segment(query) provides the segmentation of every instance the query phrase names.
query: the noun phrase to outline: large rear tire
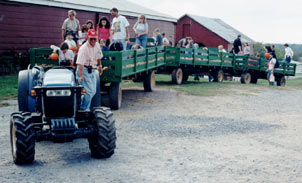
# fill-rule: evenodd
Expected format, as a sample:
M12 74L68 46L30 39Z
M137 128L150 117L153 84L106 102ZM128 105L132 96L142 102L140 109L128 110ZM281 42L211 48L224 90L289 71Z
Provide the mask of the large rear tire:
M245 72L241 74L241 80L240 80L242 84L249 84L251 81L251 74L249 72Z
M286 80L285 76L280 76L282 77L278 77L277 80L277 86L280 86L285 87L286 85Z
M144 81L144 88L145 92L152 92L156 84L155 73L155 71L151 71L153 72L150 72L145 76Z
M112 82L110 85L109 96L109 100L111 109L119 109L121 107L122 99L122 92L121 83L119 82Z
M94 117L92 121L94 129L94 135L93 135L88 138L89 146L89 147L91 151L91 156L95 158L107 158L111 157L114 153L114 150L116 146L116 134L115 121L113 117L113 113L111 112L109 108L99 107L98 108L94 108L92 112Z
M25 113L18 112L11 114L10 125L10 137L11 147L13 159L16 164L30 164L34 161L35 151L35 132L34 127L31 121L31 117L30 113Z
M29 74L28 70L23 70L19 72L18 79L18 107L19 111L27 112L29 111L28 106L29 87L29 79L28 74Z
M172 72L172 83L175 84L180 85L182 83L183 79L183 73L181 68L176 68L178 69L174 69Z

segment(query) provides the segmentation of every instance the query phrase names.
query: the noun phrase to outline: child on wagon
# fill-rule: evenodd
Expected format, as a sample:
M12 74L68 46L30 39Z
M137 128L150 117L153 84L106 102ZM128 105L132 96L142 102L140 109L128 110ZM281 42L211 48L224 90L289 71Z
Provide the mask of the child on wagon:
M69 66L73 65L74 61L74 58L75 56L72 50L70 50L68 44L66 42L62 42L64 43L61 43L60 47L54 46L56 45L51 45L50 48L54 51L52 52L57 52L58 50L59 54L59 65L65 66Z

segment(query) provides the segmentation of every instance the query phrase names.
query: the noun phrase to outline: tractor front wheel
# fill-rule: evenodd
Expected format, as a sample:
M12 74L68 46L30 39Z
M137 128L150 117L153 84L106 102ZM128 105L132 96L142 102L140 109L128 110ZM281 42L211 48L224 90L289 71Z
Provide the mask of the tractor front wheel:
M99 107L93 109L92 114L93 112L93 117L92 124L94 128L94 134L92 135L88 138L89 146L89 147L91 151L91 156L95 158L107 158L111 157L114 153L114 150L116 146L116 134L115 121L113 117L113 114L109 108Z
M11 147L13 159L16 164L30 164L34 161L35 151L35 132L34 127L31 121L31 114L27 112L27 113L16 112L16 113L11 114L10 125L10 137Z

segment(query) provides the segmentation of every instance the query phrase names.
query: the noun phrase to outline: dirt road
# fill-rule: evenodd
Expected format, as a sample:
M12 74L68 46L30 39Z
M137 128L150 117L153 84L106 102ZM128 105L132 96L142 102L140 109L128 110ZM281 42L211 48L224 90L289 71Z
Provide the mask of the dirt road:
M190 96L172 90L158 89L152 93L144 93L141 88L123 90L123 102L122 109L114 112L116 120L117 134L117 148L114 155L110 159L100 160L91 158L87 140L83 139L77 140L71 143L57 144L50 142L40 142L36 144L36 155L34 164L26 166L17 166L13 164L9 144L9 119L10 113L17 110L17 105L0 108L0 183L27 182L70 182L74 183L81 182L132 182L199 182L216 183L235 182L296 183L302 182L302 106L302 90L264 90L257 93L237 95L206 97ZM17 101L11 101L12 105Z

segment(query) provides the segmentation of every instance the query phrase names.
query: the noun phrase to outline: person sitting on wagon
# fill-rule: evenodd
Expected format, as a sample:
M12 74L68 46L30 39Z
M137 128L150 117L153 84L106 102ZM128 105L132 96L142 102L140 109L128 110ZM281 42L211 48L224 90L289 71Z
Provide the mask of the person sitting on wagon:
M68 44L69 48L70 49L75 52L76 52L76 50L77 46L75 40L74 42L73 37L71 33L68 33L65 41L64 42Z
M96 93L97 81L97 76L98 74L95 73L99 71L100 75L102 74L102 70L101 59L103 56L99 43L97 41L98 36L95 30L91 28L88 32L88 41L82 45L80 49L79 50L77 59L76 64L78 65L76 73L76 77L79 84L83 85L83 86L86 91L83 98L81 105L81 110L90 110L91 102L93 97Z
M56 45L51 45L50 48L54 51L52 52L57 52L58 50L59 54L59 65L65 66L69 66L73 65L74 58L75 56L72 50L70 50L68 44L64 42L62 43L61 43L60 47L54 46Z

